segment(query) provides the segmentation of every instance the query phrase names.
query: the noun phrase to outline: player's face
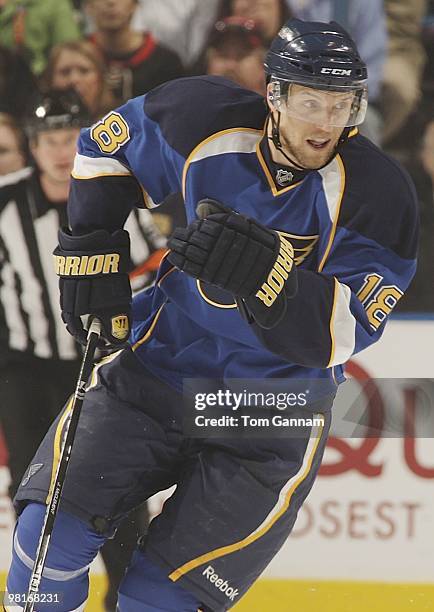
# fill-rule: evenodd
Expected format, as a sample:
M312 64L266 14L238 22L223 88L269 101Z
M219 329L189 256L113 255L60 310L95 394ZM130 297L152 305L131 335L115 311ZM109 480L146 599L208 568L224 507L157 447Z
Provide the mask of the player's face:
M49 180L54 183L65 183L69 182L75 156L77 140L80 132L79 128L63 128L65 129L54 130L38 133L31 144L31 151L38 167L43 175Z
M326 164L333 155L336 146L343 130L342 125L334 125L345 123L351 111L352 99L353 94L321 91L293 84L286 105L281 107L280 120L280 138L285 152L301 167L307 169L317 169ZM270 108L274 113L277 121L277 112L269 101Z
M102 84L101 78L96 66L87 57L76 51L65 49L60 54L53 70L52 82L51 84L54 89L66 89L72 87L75 89L91 112L93 112L98 105Z
M4 175L18 170L24 167L24 156L20 148L17 136L11 128L5 125L0 125L0 175Z

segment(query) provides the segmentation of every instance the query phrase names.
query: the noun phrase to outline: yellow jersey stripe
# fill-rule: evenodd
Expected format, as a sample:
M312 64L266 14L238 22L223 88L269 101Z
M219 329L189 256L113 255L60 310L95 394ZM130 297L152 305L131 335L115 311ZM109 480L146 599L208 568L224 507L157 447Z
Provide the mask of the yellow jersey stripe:
M199 293L203 300L209 304L215 307L217 307L223 309L233 309L237 308L237 304L235 302L232 304L222 304L215 302L211 299L207 297L202 288L201 283L199 279L196 279L196 285Z
M140 183L138 183L140 188L144 204L147 209L153 209L158 207L158 203L156 205L148 193Z
M98 378L97 374L101 366L111 362L125 349L121 349L104 357L96 364L92 371L89 383L85 390L86 392L94 388L97 384Z
M132 350L134 351L140 346L149 340L154 330L162 311L166 303L165 301L159 308L156 313L154 318L150 326L144 336L133 345L132 346ZM157 283L159 287L163 281L168 276L172 273L178 269L176 267L172 267L161 277ZM163 256L161 262L168 255L170 251L167 251Z
M74 396L72 395L60 419L56 429L54 440L53 449L53 453L52 470L49 491L46 500L46 504L48 504L50 495L53 488L56 474L57 466L59 462L60 458L61 450L61 438L64 426L67 419L71 414Z
M173 267L168 270L168 271L164 273L162 277L158 280L157 285L158 286L160 286L163 281L164 280L172 273L178 269L175 267ZM160 265L163 260L167 255L170 252L168 251L167 250L167 254L163 255Z
M132 350L135 351L136 349L147 341L148 341L152 334L160 316L164 306L165 306L166 302L164 302L159 308L156 313L154 318L150 326L144 336L132 346Z
M259 539L270 530L277 521L287 510L289 506L293 495L298 486L302 483L309 474L315 454L322 436L324 426L313 426L304 457L302 465L298 473L293 476L285 485L280 492L278 501L260 526L253 532L241 540L229 545L224 546L204 554L184 564L172 572L169 577L172 581L176 581L187 573L200 566L210 561L232 553L242 549Z

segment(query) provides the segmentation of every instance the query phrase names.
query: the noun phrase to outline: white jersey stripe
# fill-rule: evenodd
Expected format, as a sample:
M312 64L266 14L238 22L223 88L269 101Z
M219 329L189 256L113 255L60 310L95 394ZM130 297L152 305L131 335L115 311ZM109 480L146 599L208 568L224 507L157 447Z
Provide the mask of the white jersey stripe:
M15 201L10 201L0 215L0 231L9 254L11 264L19 275L22 287L21 304L28 316L31 338L35 344L35 354L42 358L52 357L52 352L48 338L48 322L45 315L42 298L42 287L36 278L30 259L23 230Z
M241 130L223 134L203 144L189 160L192 163L216 155L231 153L251 153L255 152L258 141L262 137L262 132L254 131L250 132Z
M327 166L319 171L322 178L324 192L326 197L326 201L331 222L334 222L339 208L343 185L343 179L337 158L334 158Z
M45 214L34 221L34 226L44 278L48 291L49 298L55 326L57 346L60 359L73 359L77 358L77 352L74 339L68 332L61 318L58 282L58 278L54 271L52 252L57 244L57 236L59 225L59 216L57 211L52 209Z
M328 241L317 271L321 272L323 269L329 254L335 237L339 215L345 188L346 177L345 176L345 169L341 158L338 154L326 167L319 171L323 182L323 188L326 200L329 216L332 223Z
M77 153L75 157L73 170L72 171L72 177L80 179L89 179L104 176L127 176L131 175L131 171L117 160L113 158L105 157L89 157Z
M72 580L86 573L89 569L89 564L76 570L72 570L70 571L54 569L45 566L42 574L44 578L55 581L67 581ZM24 550L21 546L18 539L17 533L15 531L13 542L14 550L20 560L28 569L32 570L33 568L34 561Z
M335 280L335 299L330 329L332 340L332 353L330 362L327 367L331 367L346 363L353 353L355 348L356 326L356 320L350 309L351 289L346 285Z

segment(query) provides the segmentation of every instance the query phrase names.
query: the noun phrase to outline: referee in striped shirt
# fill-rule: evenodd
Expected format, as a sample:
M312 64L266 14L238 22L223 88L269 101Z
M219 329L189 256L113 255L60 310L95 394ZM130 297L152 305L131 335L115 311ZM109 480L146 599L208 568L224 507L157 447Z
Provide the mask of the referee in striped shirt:
M0 178L0 418L9 452L9 466L11 477L10 494L12 498L36 449L67 397L73 389L79 368L80 348L66 330L60 315L58 281L53 269L52 252L57 243L57 233L60 226L67 224L66 202L68 196L70 175L76 150L76 143L80 129L90 124L85 108L76 93L52 91L41 97L30 112L26 127L30 148L35 164ZM125 226L132 237L132 286L137 290L151 281L165 247L165 240L154 224L150 211L134 209ZM136 538L129 528L125 528L122 535L130 540L129 545L122 541L122 547L111 541L103 554L111 584L110 591L116 593L118 581L122 575L129 550L134 547ZM107 610L114 609L114 602L106 602ZM138 188L138 199L143 196Z

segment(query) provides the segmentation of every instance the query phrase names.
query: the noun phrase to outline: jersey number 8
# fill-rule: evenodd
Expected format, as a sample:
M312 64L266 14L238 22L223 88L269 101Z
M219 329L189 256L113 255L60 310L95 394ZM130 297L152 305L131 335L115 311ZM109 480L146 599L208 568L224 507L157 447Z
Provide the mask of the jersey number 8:
M96 124L91 129L90 136L97 144L100 149L103 153L112 154L119 150L124 144L130 140L130 134L128 125L120 114L113 111Z

